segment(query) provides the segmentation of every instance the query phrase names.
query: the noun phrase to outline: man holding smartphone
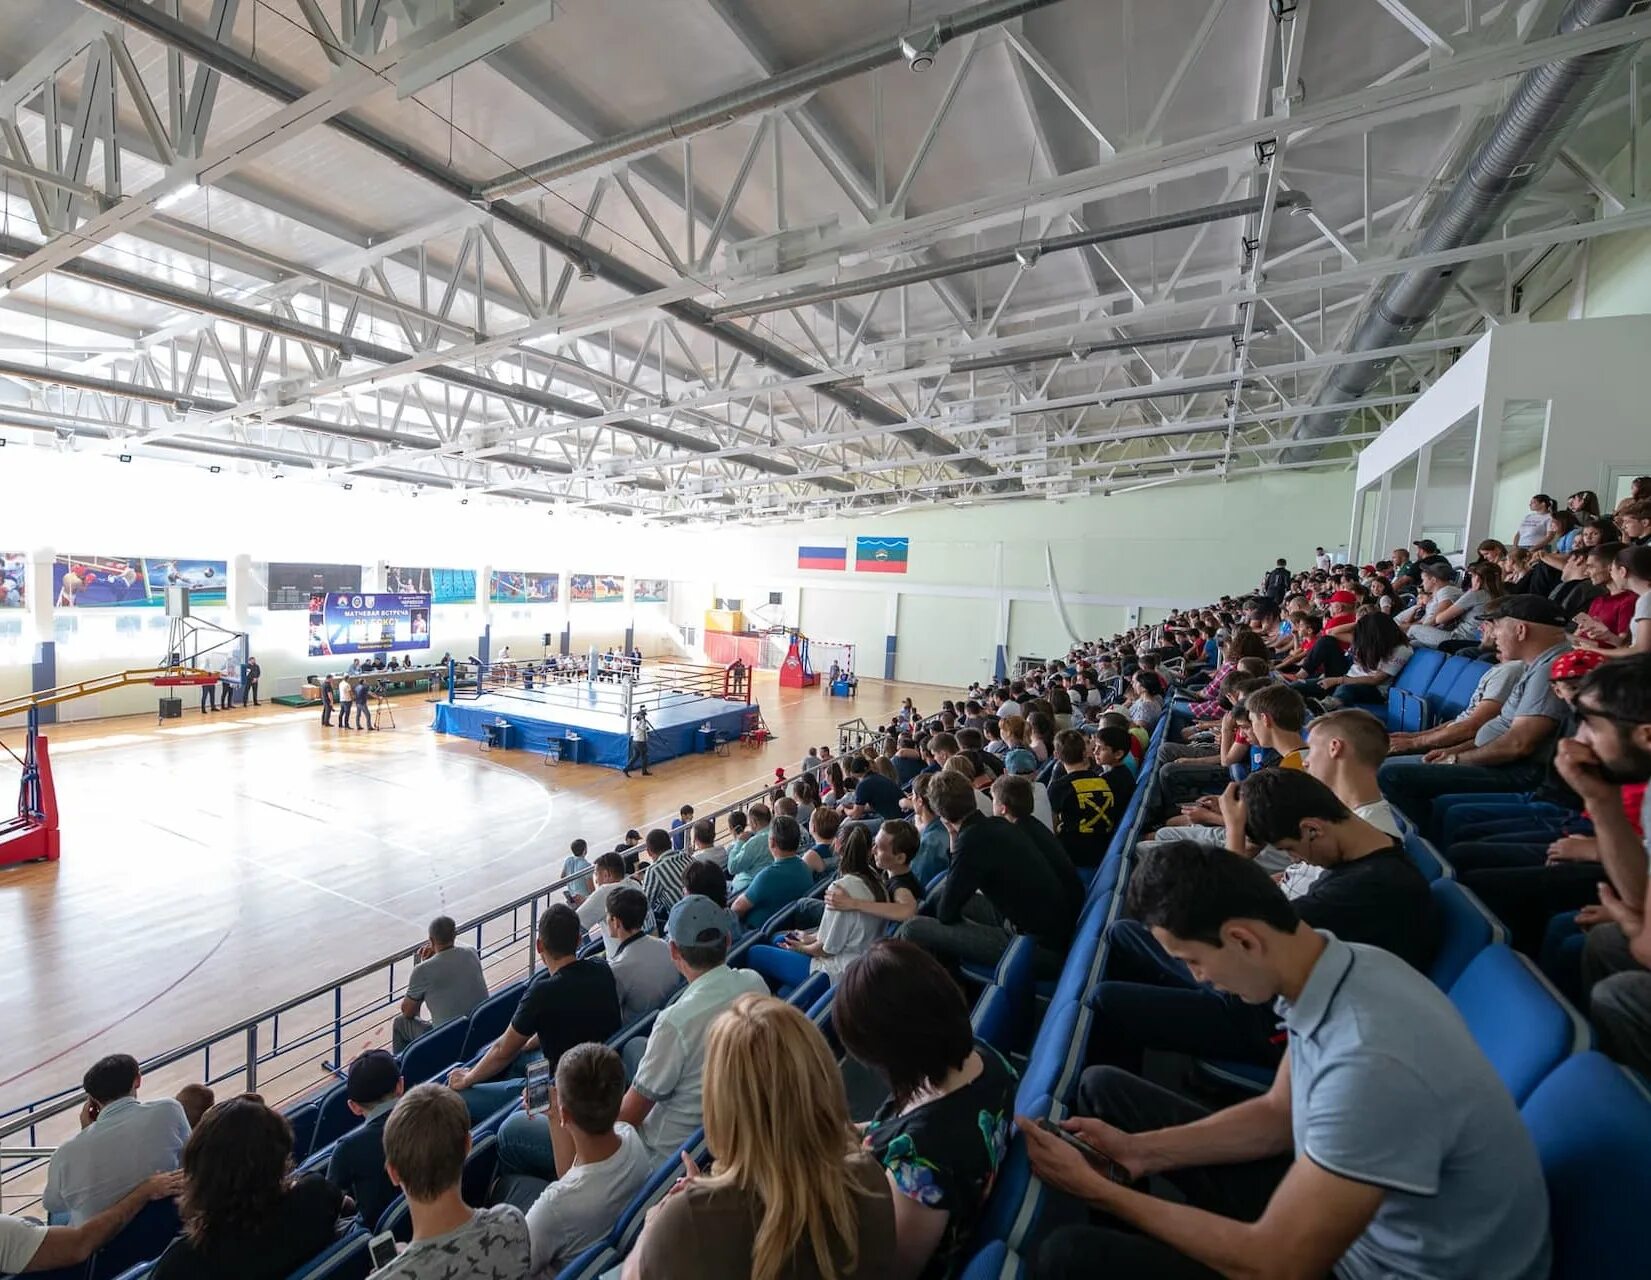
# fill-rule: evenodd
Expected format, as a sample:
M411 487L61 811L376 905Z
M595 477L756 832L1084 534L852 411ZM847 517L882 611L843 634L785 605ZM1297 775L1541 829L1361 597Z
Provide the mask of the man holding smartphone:
M1395 1275L1496 1276L1504 1280L1541 1280L1551 1269L1547 1192L1537 1154L1511 1097L1447 997L1404 961L1379 948L1347 943L1305 925L1266 872L1249 859L1191 842L1165 842L1142 861L1130 884L1130 913L1197 976L1252 1003L1275 1002L1288 1034L1288 1050L1269 1093L1215 1113L1116 1067L1091 1067L1080 1080L1080 1117L1062 1126L1137 1180L1158 1173L1185 1197L1179 1204L1116 1182L1102 1168L1025 1117L1017 1118L1036 1176L1099 1211L1100 1223L1058 1229L1041 1244L1035 1273L1042 1279L1093 1276L1100 1257L1111 1280L1270 1273L1366 1280Z

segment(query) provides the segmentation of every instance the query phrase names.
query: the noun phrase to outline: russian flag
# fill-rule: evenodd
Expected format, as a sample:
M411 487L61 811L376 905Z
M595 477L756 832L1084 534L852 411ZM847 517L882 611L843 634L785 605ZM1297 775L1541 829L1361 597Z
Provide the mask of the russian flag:
M857 572L907 573L909 538L875 538L857 537L855 568Z
M847 545L825 546L798 545L797 568L805 570L825 570L845 571L847 560Z

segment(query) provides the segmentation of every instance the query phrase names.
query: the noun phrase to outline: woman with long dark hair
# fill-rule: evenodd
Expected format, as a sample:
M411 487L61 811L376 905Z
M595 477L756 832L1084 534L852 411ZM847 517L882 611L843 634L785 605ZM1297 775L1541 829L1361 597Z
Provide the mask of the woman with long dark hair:
M1527 513L1522 520L1515 534L1512 545L1524 549L1533 555L1547 548L1558 534L1554 518L1558 503L1549 495L1540 492L1530 497Z
M292 1177L292 1131L285 1117L253 1098L236 1096L208 1109L182 1152L185 1189L179 1205L184 1231L167 1249L150 1274L153 1280L280 1280L325 1249L334 1238L339 1217L350 1203L339 1189L319 1176Z
M1414 651L1404 633L1389 615L1373 611L1362 615L1353 626L1351 654L1354 662L1345 676L1327 678L1320 683L1322 687L1333 691L1334 699L1344 705L1383 703L1392 680L1402 671Z
M1016 1077L1000 1054L973 1036L968 1009L956 983L930 954L905 941L878 941L841 976L832 1008L833 1025L847 1053L885 1078L891 1096L865 1129L864 1148L882 1164L894 1194L896 1250L890 1276L931 1278L951 1274L1007 1151Z

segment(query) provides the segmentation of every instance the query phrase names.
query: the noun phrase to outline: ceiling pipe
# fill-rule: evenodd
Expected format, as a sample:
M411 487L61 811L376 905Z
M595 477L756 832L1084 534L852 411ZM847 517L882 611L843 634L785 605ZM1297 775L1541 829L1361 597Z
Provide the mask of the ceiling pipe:
M493 218L559 253L578 268L582 275L600 278L634 297L664 289L665 285L589 241L548 224L530 212L507 201L489 201L463 175L420 154L377 127L344 114L329 118L322 126L352 139L400 168L469 205L485 207ZM195 59L199 63L286 105L301 99L308 90L266 66L140 0L78 0L82 4ZM713 316L707 307L687 300L663 304L659 310L788 377L808 377L821 371L783 348ZM841 406L855 418L895 429L895 433L919 450L930 454L954 452L952 444L927 429L899 427L905 418L875 398L860 392L823 390L821 396ZM959 465L973 476L994 477L996 470L979 463Z
M1583 119L1611 78L1644 42L1637 42L1544 64L1524 74L1468 160L1457 183L1437 203L1430 220L1408 251L1414 255L1446 251L1483 240L1520 196L1543 177L1576 125ZM1349 355L1405 344L1432 317L1460 268L1455 265L1417 269L1389 278L1359 320L1347 347ZM1340 365L1327 375L1292 434L1304 442L1336 436L1351 414L1346 404L1361 397L1385 374L1395 357L1384 356ZM1560 36L1644 10L1651 0L1572 0L1558 23ZM1316 457L1320 447L1305 444L1282 456L1286 459Z
M489 199L505 197L539 185L553 182L721 127L879 67L905 61L915 72L928 68L942 44L999 25L1056 3L1060 0L993 0L892 37L886 36L853 49L810 62L764 80L703 101L638 127L508 173L482 185L479 193Z
M1254 215L1265 207L1265 197L1255 196L1173 213L1156 215L1096 229L1062 235L924 264L752 301L733 303L710 309L717 320L747 317L837 300L1017 263L1028 269L1043 256L1111 242ZM1287 190L1277 193L1274 208L1279 210L1302 211L1311 208L1311 199L1302 191Z
M950 361L949 370L952 374L976 372L1033 364L1058 359L1081 361L1093 355L1145 348L1156 348L1240 336L1244 330L1242 324L1230 324L1166 333L1149 333L1127 338L1086 341L1077 340L1065 346L1033 349L1018 352ZM1251 337L1271 336L1271 330L1255 329Z

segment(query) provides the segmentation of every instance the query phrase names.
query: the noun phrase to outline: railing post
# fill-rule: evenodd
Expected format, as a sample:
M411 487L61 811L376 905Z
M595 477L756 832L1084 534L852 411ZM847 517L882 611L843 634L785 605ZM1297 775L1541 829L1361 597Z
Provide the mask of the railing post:
M335 986L334 991L335 1012L334 1017L334 1045L333 1068L335 1072L342 1073L343 1069L342 1052L342 986Z
M246 1092L255 1092L257 1088L258 1042L257 1023L248 1026L246 1032Z
M537 931L537 922L539 913L538 899L536 896L530 904L530 922L528 954L528 975L530 980L534 973L537 959L536 945Z

